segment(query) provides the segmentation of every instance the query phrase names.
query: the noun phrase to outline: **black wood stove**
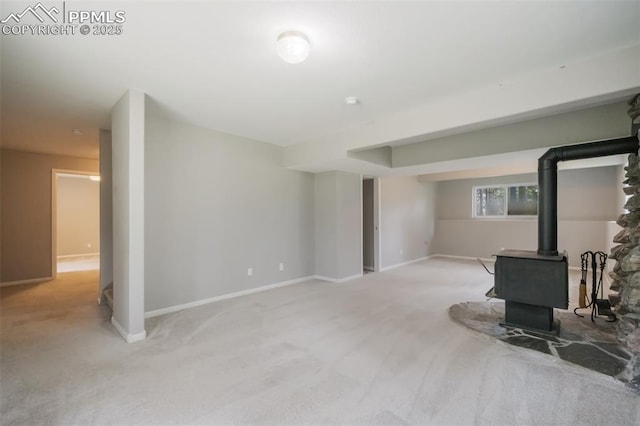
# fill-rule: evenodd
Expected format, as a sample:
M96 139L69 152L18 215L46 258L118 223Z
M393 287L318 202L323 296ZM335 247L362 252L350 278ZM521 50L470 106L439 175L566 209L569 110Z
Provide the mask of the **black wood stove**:
M497 256L495 267L495 292L498 297L505 300L505 325L550 332L554 329L553 318L553 308L568 309L568 265L566 252L553 256L543 256L534 251L502 250Z
M638 152L639 145L637 136L624 138L553 148L546 152L538 161L539 206L538 219L538 251L504 250L497 254L495 270L495 292L497 297L505 300L505 325L536 330L544 332L559 331L559 325L554 326L553 315L553 308L567 309L568 305L568 257L566 252L557 252L557 162L613 155Z

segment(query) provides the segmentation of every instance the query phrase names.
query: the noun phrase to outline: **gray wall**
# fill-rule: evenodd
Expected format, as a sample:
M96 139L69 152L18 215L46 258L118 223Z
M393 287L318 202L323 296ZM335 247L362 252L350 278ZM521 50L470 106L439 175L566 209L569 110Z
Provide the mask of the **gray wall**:
M626 195L622 189L624 185L625 178L625 165L620 165L617 169L617 184L618 186L617 191L618 199L617 206L617 210L618 214L623 214L626 210L624 206L626 202Z
M1 257L0 281L4 283L27 280L46 279L52 276L52 169L98 172L98 161L64 156L40 154L2 149L0 154L1 240Z
M99 182L90 180L88 175L78 175L74 177L57 175L57 230L56 234L57 242L57 256L79 255L99 252L100 231L99 224Z
M622 214L626 212L624 206L626 202L626 196L622 188L626 185L622 182L626 179L625 174L625 165L621 165L616 168L617 187L616 191L617 195L617 213ZM616 222L612 220L607 225L605 252L610 253L612 248L619 244L613 242L615 235L620 232L623 228L619 226ZM611 284L611 280L607 273L604 277L605 284L604 286L606 295L610 292L609 287ZM607 261L607 271L612 272L617 261Z
M374 179L364 179L363 184L362 200L363 210L363 266L367 267L371 269L375 266L374 257L374 192Z
M312 174L288 170L281 166L282 149L276 146L175 122L148 111L146 123L145 172L146 303L146 310L151 311L271 284L314 275L314 179ZM253 275L248 277L247 268L253 268ZM284 263L284 271L279 271L279 263Z
M99 142L100 150L100 158L99 163L101 180L100 183L100 290L99 295L101 304L104 300L102 298L103 292L107 287L113 283L113 217L112 168L111 132L106 130L100 130Z
M436 184L419 182L417 177L380 178L380 199L381 217L380 221L381 263L382 268L388 267L424 257L429 254L434 232L436 199L435 194Z
M333 277L337 276L336 266L337 262L337 223L338 219L337 208L336 171L314 174L314 197L315 222L314 226L315 230L314 238L315 250L315 274L325 277Z
M335 171L315 174L315 273L320 276L332 279L341 279L354 276L362 273L362 218L361 214L362 204L361 198L362 184L361 175Z
M472 219L472 186L508 183L537 183L537 174L527 174L491 178L445 181L437 183L437 219L433 253L488 258L502 248L533 250L537 249L537 219ZM596 168L558 171L558 242L560 250L568 249L571 266L579 266L579 254L587 250L603 250L606 246L607 232L607 221L615 220L618 212L618 167L600 167Z
M361 175L343 172L336 172L337 182L337 203L338 221L337 225L338 233L338 247L337 251L338 257L338 266L336 278L352 277L356 275L362 274L362 203L361 199L362 185L362 179Z

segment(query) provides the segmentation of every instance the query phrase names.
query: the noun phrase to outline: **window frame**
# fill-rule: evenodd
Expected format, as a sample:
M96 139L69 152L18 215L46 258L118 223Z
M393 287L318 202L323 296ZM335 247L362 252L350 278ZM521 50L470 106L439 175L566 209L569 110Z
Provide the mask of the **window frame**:
M508 207L509 187L534 186L538 187L538 196L539 194L539 186L537 182L527 182L523 183L492 184L491 184L487 185L476 185L472 187L472 192L471 196L472 200L471 206L472 210L472 219L479 219L496 220L505 219L516 220L521 219L528 220L538 218L538 214L534 215L508 215ZM504 215L476 215L476 191L479 189L485 189L487 188L503 188L505 192L504 207ZM537 206L539 212L539 197Z

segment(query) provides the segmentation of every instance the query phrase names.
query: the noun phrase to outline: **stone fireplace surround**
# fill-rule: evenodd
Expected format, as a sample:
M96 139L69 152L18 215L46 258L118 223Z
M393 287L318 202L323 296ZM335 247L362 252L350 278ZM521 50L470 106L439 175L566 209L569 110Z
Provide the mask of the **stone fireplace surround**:
M612 249L610 258L617 261L610 275L612 282L610 289L615 292L610 298L618 316L617 329L618 340L633 354L632 365L632 374L636 381L640 382L640 162L637 154L630 154L628 158L628 164L625 168L625 177L623 190L628 198L624 208L628 211L618 217L617 224L623 228L614 238L614 243L619 244ZM640 93L630 101L630 107L628 113L632 120L632 134L640 136Z

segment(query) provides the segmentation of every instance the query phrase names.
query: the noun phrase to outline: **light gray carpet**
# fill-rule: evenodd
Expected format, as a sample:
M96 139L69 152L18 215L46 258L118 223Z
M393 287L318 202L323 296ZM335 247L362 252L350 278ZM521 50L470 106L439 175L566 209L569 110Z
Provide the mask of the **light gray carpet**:
M147 321L148 340L128 345L111 328L108 309L95 305L97 274L93 271L61 274L57 282L1 289L1 424L19 424L363 424L486 424L509 425L544 424L640 425L640 398L612 379L540 354L495 342L448 319L448 306L463 301L481 301L492 280L475 262L432 259L383 273L369 274L358 280L340 284L313 281L195 308Z

